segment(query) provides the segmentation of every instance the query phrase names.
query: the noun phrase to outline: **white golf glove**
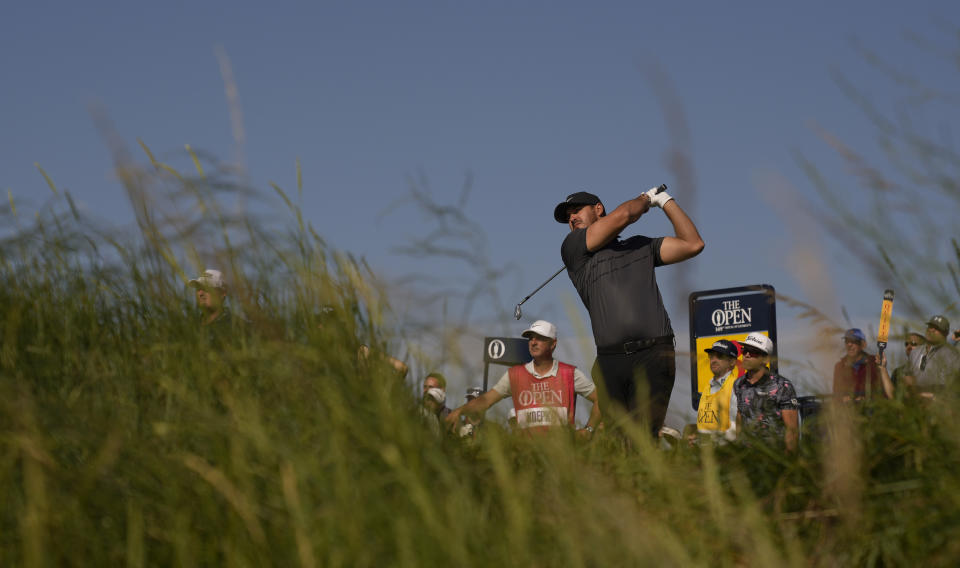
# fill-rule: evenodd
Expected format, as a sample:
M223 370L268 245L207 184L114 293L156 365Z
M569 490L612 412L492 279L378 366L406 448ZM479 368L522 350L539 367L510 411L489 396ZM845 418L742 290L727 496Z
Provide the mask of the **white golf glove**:
M646 194L650 200L651 207L658 207L662 208L667 202L673 199L665 190L657 194L657 188L653 188L644 193Z

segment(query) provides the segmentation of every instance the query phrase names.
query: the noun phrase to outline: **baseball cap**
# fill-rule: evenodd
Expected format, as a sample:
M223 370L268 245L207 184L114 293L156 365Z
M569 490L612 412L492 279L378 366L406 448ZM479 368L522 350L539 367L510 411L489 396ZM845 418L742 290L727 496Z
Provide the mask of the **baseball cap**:
M711 352L735 358L737 358L739 354L736 344L731 341L724 339L715 341L710 348L703 350L707 353L711 353Z
M537 320L527 329L522 332L522 337L529 338L529 334L533 333L542 336L555 340L557 337L557 330L555 325L545 320Z
M866 341L866 337L862 330L858 328L852 328L847 330L844 335L844 340L850 340L860 342Z
M935 315L930 318L926 325L934 328L941 332L945 336L949 334L950 325L949 321L945 316L941 315Z
M202 287L222 289L226 289L226 284L220 271L213 269L206 269L202 275L190 280L188 284L193 287Z
M759 333L750 333L741 343L746 346L750 346L762 351L767 355L773 354L772 353L774 345L772 340L768 337Z
M602 203L598 197L592 193L581 191L569 195L564 201L559 203L555 208L554 213L555 220L563 224L567 224L568 218L566 211L570 205L593 205Z

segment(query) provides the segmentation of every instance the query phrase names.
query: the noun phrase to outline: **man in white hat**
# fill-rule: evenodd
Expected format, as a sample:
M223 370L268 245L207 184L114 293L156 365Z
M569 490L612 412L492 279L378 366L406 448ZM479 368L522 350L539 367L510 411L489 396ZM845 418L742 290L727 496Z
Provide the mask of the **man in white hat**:
M517 416L517 425L521 430L536 431L573 426L577 394L592 402L593 407L585 428L580 431L580 436L590 437L600 422L601 416L595 385L583 372L571 365L557 361L552 357L557 344L557 329L552 323L539 319L521 334L529 341L528 347L533 360L524 365L512 366L490 390L451 412L446 421L450 428L458 427L460 415L480 416L495 403L512 396Z
M778 375L771 373L767 366L773 354L774 344L770 338L760 333L752 332L741 343L745 373L734 383L734 389L737 399L737 425L738 435L745 434L778 442L782 440L788 453L796 452L799 436L799 404L795 389L790 381Z
M225 305L228 294L228 288L221 271L213 269L206 269L202 275L189 281L189 285L195 289L196 303L201 312L201 326L229 327L230 315L229 309Z

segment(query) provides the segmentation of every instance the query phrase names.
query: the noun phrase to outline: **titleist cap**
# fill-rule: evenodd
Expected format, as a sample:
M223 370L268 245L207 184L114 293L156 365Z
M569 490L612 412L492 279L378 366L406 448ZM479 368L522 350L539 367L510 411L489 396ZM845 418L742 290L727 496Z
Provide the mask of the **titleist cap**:
M750 333L741 343L746 346L750 346L762 351L767 355L771 355L773 350L773 341L765 335L756 332L754 333Z
M734 342L725 339L721 339L713 343L713 345L709 348L704 350L707 354L712 352L720 355L724 355L729 357L736 358L739 356L739 350L737 346Z

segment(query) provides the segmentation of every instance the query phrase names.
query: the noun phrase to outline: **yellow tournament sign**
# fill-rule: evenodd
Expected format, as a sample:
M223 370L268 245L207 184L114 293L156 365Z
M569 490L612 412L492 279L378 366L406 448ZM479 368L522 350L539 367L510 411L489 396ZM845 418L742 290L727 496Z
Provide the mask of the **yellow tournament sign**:
M712 377L707 354L703 352L717 340L724 339L740 342L749 334L758 332L768 336L775 342L771 368L776 373L777 336L776 330L775 290L772 285L760 284L739 287L693 292L689 300L690 326L691 389L693 409L697 408L700 395Z

